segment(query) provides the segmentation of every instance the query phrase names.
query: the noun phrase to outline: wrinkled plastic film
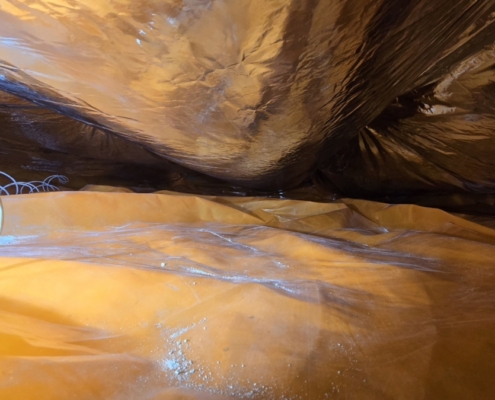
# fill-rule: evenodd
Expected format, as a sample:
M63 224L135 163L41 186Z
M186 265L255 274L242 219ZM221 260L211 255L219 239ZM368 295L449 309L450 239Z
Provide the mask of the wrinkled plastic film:
M420 85L443 78L451 65L494 42L491 34L493 2L458 1L453 5L443 0L411 2L398 7L392 2L321 1L283 0L268 3L247 1L164 1L67 3L63 2L17 2L4 0L0 4L2 22L0 56L3 61L2 88L94 126L107 129L163 157L200 172L244 185L274 189L295 186L307 178L317 165L323 165L381 113L395 98Z
M493 154L495 141L494 130L494 92L493 81L494 47L490 46L472 57L460 63L442 80L399 98L380 116L361 132L341 154L333 159L333 165L324 171L328 180L338 187L337 191L355 196L396 196L429 192L444 193L466 193L493 194L495 184Z

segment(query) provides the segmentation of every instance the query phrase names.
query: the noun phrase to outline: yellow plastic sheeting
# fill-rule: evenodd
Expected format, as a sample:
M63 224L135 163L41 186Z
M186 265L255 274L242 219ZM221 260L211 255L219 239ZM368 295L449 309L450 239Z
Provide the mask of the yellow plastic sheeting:
M0 242L0 399L328 399L493 399L495 387L492 377L495 365L495 230L437 210L405 205L391 205L351 200L328 204L283 200L189 196L172 193L136 194L97 186L86 191L3 197L4 226Z

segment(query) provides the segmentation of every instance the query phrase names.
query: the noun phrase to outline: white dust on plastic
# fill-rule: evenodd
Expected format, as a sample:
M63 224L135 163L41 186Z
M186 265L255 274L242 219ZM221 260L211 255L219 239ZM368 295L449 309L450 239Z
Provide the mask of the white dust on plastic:
M159 361L160 369L166 374L168 379L177 386L191 390L199 391L215 395L230 396L241 399L287 399L296 400L300 397L275 396L273 387L253 382L248 379L237 379L236 375L242 376L249 367L247 363L230 364L231 374L225 373L221 361L202 360L194 356L194 347L199 343L192 343L192 339L186 335L194 328L200 331L206 330L207 318L203 318L202 320L187 327L173 330L167 329L161 330L169 350L165 356ZM157 327L162 325L157 323Z

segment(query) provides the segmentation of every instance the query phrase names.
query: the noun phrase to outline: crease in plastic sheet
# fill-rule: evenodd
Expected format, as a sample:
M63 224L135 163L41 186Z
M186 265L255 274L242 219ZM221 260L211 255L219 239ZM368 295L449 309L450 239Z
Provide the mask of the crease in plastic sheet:
M495 247L495 231L487 226L442 211L406 205L390 205L355 200L327 203L252 198L202 197L170 193L136 194L101 187L82 192L64 192L3 197L5 221L0 243L1 371L5 371L0 381L2 398L88 398L212 398L295 399L340 398L381 399L388 397L445 399L488 398L495 392L492 382L495 317L493 256Z

